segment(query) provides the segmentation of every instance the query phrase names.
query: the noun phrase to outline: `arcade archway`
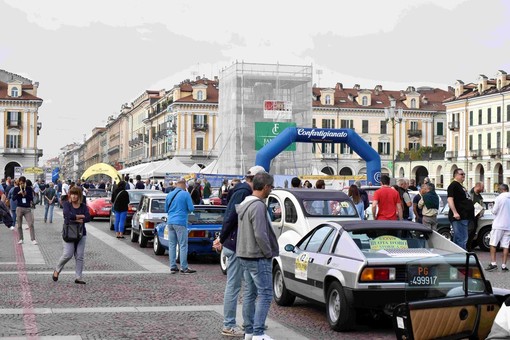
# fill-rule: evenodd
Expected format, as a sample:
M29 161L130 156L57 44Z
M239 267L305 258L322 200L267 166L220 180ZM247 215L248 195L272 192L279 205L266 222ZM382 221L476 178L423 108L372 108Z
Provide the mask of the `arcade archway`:
M15 177L15 167L21 167L21 165L17 162L13 161L8 163L7 163L4 169L4 178L10 177L13 178Z

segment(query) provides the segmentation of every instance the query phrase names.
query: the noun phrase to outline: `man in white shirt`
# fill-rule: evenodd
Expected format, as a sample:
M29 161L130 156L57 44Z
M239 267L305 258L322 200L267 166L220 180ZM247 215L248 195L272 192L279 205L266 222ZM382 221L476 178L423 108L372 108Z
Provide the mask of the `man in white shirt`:
M492 224L492 228L490 236L490 248L491 262L485 271L492 271L497 270L496 253L496 249L498 242L503 249L502 272L508 272L509 270L506 265L510 241L510 226L507 221L510 221L510 196L508 184L500 184L499 189L500 195L497 196L492 211L495 217Z
M71 180L67 180L69 181L63 183L62 188L61 200L60 205L63 206L63 202L67 200L68 199L69 185L71 182Z

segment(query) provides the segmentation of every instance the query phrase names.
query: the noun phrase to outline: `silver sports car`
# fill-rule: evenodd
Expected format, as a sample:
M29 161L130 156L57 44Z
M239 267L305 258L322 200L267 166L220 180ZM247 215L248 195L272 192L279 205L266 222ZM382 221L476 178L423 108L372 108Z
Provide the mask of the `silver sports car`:
M420 300L444 296L452 292L464 283L466 272L469 278L480 278L483 274L481 268L472 260L466 264L466 252L450 241L420 224L404 221L347 221L322 223L307 234L295 245L288 244L274 261L273 278L274 298L277 304L285 306L292 305L296 296L326 304L327 318L332 328L338 331L349 330L355 323L356 312L363 310L381 314L392 315L395 306L403 302Z

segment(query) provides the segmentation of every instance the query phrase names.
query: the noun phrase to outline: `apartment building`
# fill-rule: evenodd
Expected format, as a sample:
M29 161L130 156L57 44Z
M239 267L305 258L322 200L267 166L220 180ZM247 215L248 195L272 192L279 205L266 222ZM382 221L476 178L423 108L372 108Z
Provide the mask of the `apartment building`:
M2 137L0 141L0 168L3 169L3 177L9 176L14 178L14 167L33 167L38 165L39 158L43 155L42 150L38 148L38 136L43 124L39 122L38 111L43 102L41 98L37 97L37 92L39 83L18 75L0 69L0 111L3 115L4 124L0 124L0 133Z
M477 81L467 84L460 80L455 82L455 94L445 102L448 125L446 157L448 164L445 173L448 179L452 179L453 171L457 168L461 168L467 173L465 185L470 188L478 181L484 182L487 191L496 191L499 183L510 183L510 77L505 71L499 70L494 77L490 79L484 75L479 75Z

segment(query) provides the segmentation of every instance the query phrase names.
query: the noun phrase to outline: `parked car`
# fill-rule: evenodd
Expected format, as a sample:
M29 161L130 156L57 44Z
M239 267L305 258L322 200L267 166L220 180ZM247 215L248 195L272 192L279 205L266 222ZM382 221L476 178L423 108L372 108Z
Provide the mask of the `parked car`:
M188 216L188 255L218 255L212 247L214 240L220 233L225 212L226 206L202 205L195 205L194 212ZM169 237L166 221L158 224L154 231L154 239L153 246L155 255L164 255L165 251L169 249ZM179 259L179 247L177 247L177 259Z
M165 207L166 194L160 192L152 191L153 192L143 194L138 205L137 210L132 217L131 234L130 238L131 242L137 242L141 248L146 248L148 241L152 239L154 235L153 230L157 224L163 221L163 218L167 216L167 213Z
M218 193L217 190L211 194L209 198L206 199L205 197L203 200L203 204L206 205L210 204L211 205L221 205L221 198L218 197Z
M111 212L112 204L110 198L106 197L98 197L100 198L90 199L92 200L87 199L87 205L90 214L91 220L98 217L105 218L109 218Z
M471 260L466 271L466 251L423 225L408 221L342 221L321 223L295 244L288 244L278 258L273 259L273 284L274 300L278 305L291 306L297 296L326 305L326 315L331 328L337 331L345 331L351 329L355 324L357 312L368 311L377 318L392 316L395 306L401 303L423 299L435 294L442 294L463 285L465 281L464 274L468 272L470 278L483 278L483 271L479 265Z
M97 198L101 198L108 197L108 193L105 189L101 189L95 188L93 189L88 189L86 195L87 201L96 199Z
M125 229L126 231L131 228L131 224L132 218L137 208L141 198L143 194L148 193L156 193L159 191L150 190L135 189L131 190L126 190L129 195L129 202L127 215L125 223ZM110 216L110 230L114 230L115 216L112 209ZM112 206L115 199L112 197Z

